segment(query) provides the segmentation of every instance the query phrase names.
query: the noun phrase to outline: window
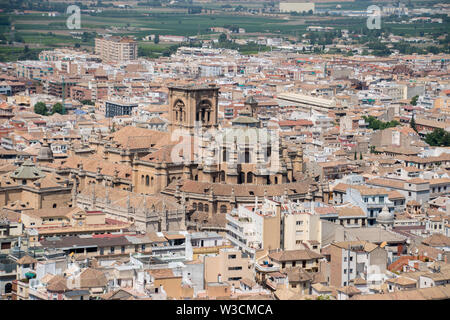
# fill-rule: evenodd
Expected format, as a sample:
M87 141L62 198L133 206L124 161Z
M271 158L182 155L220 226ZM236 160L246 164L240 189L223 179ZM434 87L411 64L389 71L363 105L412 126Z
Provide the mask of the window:
M146 247L146 245L144 244L141 245L141 250L144 251Z
M100 255L104 255L104 249L102 246L100 249Z
M353 257L352 256L348 259L351 261L353 261Z
M10 249L11 247L11 243L9 242L3 242L5 243L1 243L1 248L2 250L6 249Z
M347 262L347 257L344 257L344 262Z
M125 246L121 246L121 252L122 254L125 253Z
M242 266L237 266L233 267L229 267L228 269L229 271L242 270Z
M347 274L347 269L344 269L344 274Z
M232 255L228 255L228 259L236 259L236 255L234 254Z
M110 251L110 253L114 254L115 250L115 247L113 246L111 246Z
M296 265L296 261L293 261L292 263L292 267L295 267Z
M350 269L349 272L351 275L353 273L353 269Z
M303 223L303 221L296 221L296 225L302 225Z

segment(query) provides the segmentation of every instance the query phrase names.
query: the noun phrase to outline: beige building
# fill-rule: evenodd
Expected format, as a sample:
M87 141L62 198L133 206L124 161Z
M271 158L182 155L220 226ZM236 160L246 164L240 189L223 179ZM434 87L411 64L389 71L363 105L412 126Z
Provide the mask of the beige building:
M192 298L194 293L194 288L182 283L182 275L175 275L171 269L156 269L154 270L148 270L148 273L150 282L146 289L155 294L165 294L167 298L177 299L181 299Z
M286 204L282 205L282 223L283 227L282 232L282 244L281 248L285 250L295 250L304 248L304 243L309 243L312 250L319 251L322 234L320 215L314 212L314 203L299 203L289 202Z
M18 212L28 209L41 209L67 207L71 205L71 195L72 187L70 181L54 173L44 173L29 160L26 160L20 167L9 173L3 174L0 178L0 206Z
M204 260L204 266L205 270L204 274L205 280L205 284L210 283L222 283L227 282L231 285L238 287L240 286L240 280L245 278L252 279L254 278L253 271L253 264L250 258L246 257L238 248L231 248L229 249L221 249L219 254L216 256L206 256Z
M104 62L122 62L137 59L137 53L138 49L137 42L133 40L128 38L112 37L108 37L104 38L95 38L95 53L99 55Z

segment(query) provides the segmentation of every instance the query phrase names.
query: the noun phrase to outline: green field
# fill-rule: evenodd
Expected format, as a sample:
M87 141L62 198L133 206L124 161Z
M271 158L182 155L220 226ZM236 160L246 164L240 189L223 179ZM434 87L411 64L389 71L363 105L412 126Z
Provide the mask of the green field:
M105 9L100 13L82 13L81 18L81 30L69 30L66 25L67 15L63 14L55 17L50 17L41 13L27 14L0 13L0 44L7 44L18 43L21 48L25 43L35 50L42 48L67 46L72 47L93 47L95 35L104 33L134 36L139 40L150 34L188 36L198 36L203 39L219 36L210 31L210 27L222 27L237 26L246 30L246 34L233 34L234 38L241 38L261 36L294 36L299 40L306 32L306 28L311 25L356 31L361 34L366 28L366 18L356 17L322 16L318 15L282 16L272 15L266 16L256 15L243 15L237 12L230 13L224 12L217 14L188 14L187 9L175 8L150 8L144 7L137 9L120 10L116 9ZM388 19L383 18L381 32L388 31L397 35L408 36L428 36L435 38L447 33L450 28L448 17L442 24L425 24L421 23L413 24L394 24ZM161 43L157 45L146 42L140 42L139 48L142 56L156 57L166 53L173 49L173 45ZM202 5L203 8L220 8L224 5L229 4L234 7L240 4L248 8L265 6L257 1L247 2L225 2L217 1L210 4ZM349 3L339 3L342 10L362 10L377 2L357 1ZM252 53L267 49L250 46L237 48L244 53ZM317 4L317 8L335 9L338 2L332 3ZM70 33L74 31L87 33L80 39ZM411 1L415 4L428 1ZM194 1L194 5L200 4ZM6 56L12 56L9 52Z

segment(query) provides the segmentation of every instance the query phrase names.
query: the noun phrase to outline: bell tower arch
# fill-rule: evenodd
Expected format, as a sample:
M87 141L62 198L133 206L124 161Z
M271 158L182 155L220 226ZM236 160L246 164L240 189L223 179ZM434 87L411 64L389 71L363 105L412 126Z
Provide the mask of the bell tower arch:
M170 131L173 131L177 129L184 129L193 132L197 122L202 128L217 128L218 124L218 100L219 88L214 84L208 85L197 85L175 86L169 86L169 107Z

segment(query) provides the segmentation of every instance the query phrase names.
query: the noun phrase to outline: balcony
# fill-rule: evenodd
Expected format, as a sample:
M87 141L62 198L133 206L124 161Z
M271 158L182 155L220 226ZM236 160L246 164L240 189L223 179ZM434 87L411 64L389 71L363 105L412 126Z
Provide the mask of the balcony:
M276 272L280 271L280 270L279 266L276 266L268 264L264 265L265 264L256 263L255 265L255 269L260 272L264 272L267 273L272 272Z

